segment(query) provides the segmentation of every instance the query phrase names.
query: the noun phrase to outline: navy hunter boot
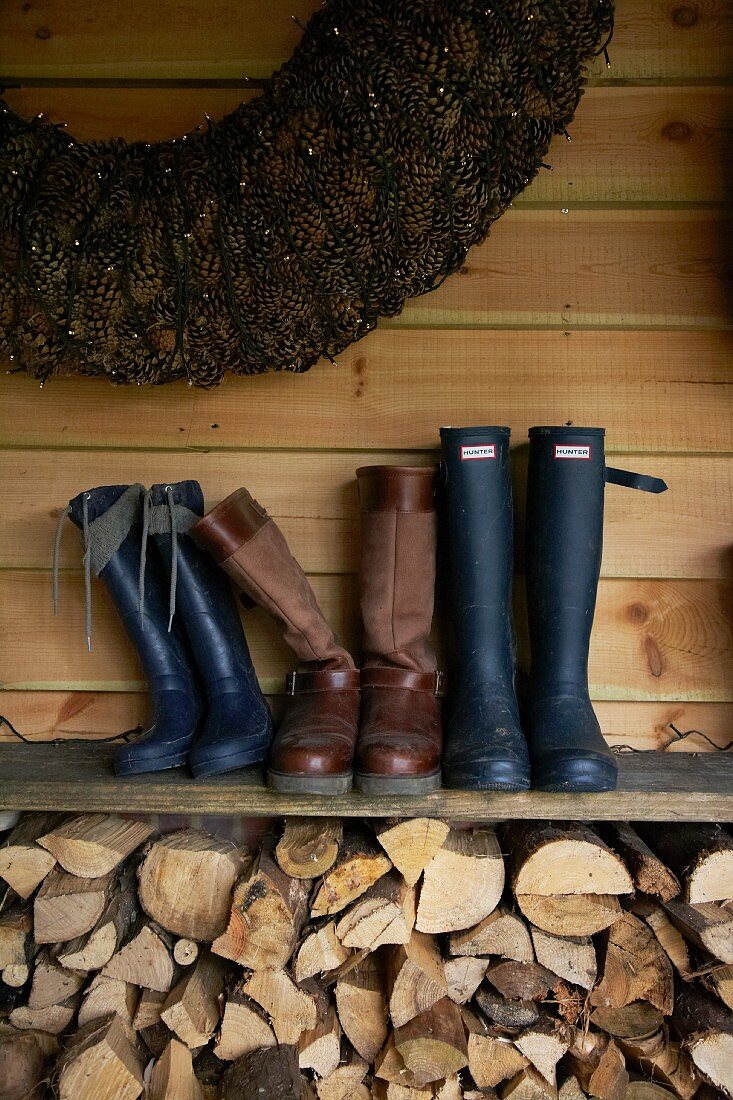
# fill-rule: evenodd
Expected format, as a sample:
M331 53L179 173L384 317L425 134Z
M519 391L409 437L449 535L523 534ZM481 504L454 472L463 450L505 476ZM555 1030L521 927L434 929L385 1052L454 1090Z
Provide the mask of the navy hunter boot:
M603 428L560 427L530 428L526 539L527 599L531 655L526 714L534 787L548 791L607 791L616 789L617 764L603 737L588 694L588 654L601 564L605 483L613 483L658 494L667 488L662 480L605 466Z
M207 711L189 758L191 770L196 777L212 775L262 762L266 757L273 731L271 713L260 689L234 598L227 579L208 554L197 546L186 532L204 514L204 501L199 482L190 480L168 485L154 485L146 495L145 526L162 558L170 583L170 615L177 611L189 642L206 696Z
M443 510L445 555L450 578L449 595L455 667L449 681L450 701L443 760L444 783L451 788L518 791L530 788L530 769L527 747L520 724L515 688L515 650L511 606L513 528L512 493L509 460L509 429L505 427L441 428L444 473Z
M140 484L96 487L71 499L67 513L84 534L87 587L87 638L90 634L89 576L92 572L102 580L140 657L148 682L153 705L153 722L140 738L118 750L115 763L116 774L134 774L166 769L185 764L201 717L201 706L185 644L176 630L170 631L167 599L168 585L159 561L150 562L145 578L144 615L140 610L140 573L143 488Z

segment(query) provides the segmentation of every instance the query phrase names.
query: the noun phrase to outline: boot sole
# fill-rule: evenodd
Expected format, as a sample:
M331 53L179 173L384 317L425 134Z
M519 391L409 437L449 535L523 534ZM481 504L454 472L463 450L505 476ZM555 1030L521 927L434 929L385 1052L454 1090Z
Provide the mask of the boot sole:
M355 783L357 790L366 795L387 795L392 794L417 795L432 792L440 789L442 784L441 772L437 771L429 775L423 776L398 776L364 775L356 774Z
M120 776L142 774L172 769L186 764L188 760L188 750L171 756L142 761L115 761L114 767L115 775Z
M534 785L536 790L558 793L602 793L616 790L618 777L615 761L578 757L559 761L554 765L535 772Z
M337 795L349 792L352 788L353 778L351 773L333 776L305 776L291 775L268 770L267 775L267 784L273 790L281 793Z
M506 792L522 792L530 789L530 777L517 774L517 766L513 763L495 761L491 766L480 773L460 770L444 770L445 785L451 789L464 790Z
M192 773L195 778L199 778L219 774L262 763L266 757L269 741L258 747L218 756L210 759L195 763L189 758L189 762Z

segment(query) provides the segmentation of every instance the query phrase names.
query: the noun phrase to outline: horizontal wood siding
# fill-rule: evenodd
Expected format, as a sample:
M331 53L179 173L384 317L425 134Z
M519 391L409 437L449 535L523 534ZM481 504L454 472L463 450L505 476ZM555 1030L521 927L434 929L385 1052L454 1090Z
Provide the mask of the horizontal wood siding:
M93 652L85 653L79 535L70 527L62 539L61 613L50 615L50 553L57 510L80 489L111 482L200 479L209 505L244 483L278 520L338 632L358 652L358 520L353 470L368 462L434 462L439 424L504 423L512 426L520 546L527 428L536 423L604 424L613 463L665 477L671 489L659 498L608 488L603 569L591 655L591 689L602 725L611 744L684 751L726 746L733 736L733 449L730 177L731 117L731 11L725 0L618 0L610 70L597 58L571 136L552 145L550 164L451 280L340 356L337 367L322 363L308 374L230 380L213 392L186 387L113 389L106 382L67 379L39 385L16 375L0 377L0 471L4 496L0 540L0 713L29 738L104 737L144 722L146 702L140 666L100 585L94 585ZM4 3L0 77L10 105L28 115L43 112L81 138L168 139L232 109L290 54L316 1L178 0L157 5L141 0L42 0L32 4ZM273 623L257 610L243 615L259 674L276 710L291 658ZM522 664L527 656L519 554L516 611ZM0 741L14 738L9 725L0 723Z

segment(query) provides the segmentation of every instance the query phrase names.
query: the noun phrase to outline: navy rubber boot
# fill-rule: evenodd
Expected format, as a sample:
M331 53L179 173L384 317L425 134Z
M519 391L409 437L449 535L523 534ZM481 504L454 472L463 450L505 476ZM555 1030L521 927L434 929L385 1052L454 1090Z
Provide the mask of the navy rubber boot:
M153 708L153 722L139 739L124 746L116 753L115 768L118 775L125 775L163 770L186 764L201 716L201 704L185 643L176 629L168 631L167 579L159 562L151 561L145 575L144 614L140 612L139 584L141 552L143 488L140 484L96 487L70 500L69 511L72 520L84 533L90 570L102 580L138 653L148 682Z
M509 429L504 427L478 427L474 428L441 428L444 473L442 517L444 523L443 542L449 575L449 603L452 626L454 669L449 680L449 709L443 759L443 780L448 787L469 789L519 791L530 787L530 768L526 742L521 729L515 689L515 648L511 606L513 527L512 494L509 460Z
M186 532L204 514L204 502L200 485L195 481L185 481L169 485L154 485L147 495L147 526L163 562L170 584L171 600L170 613L177 611L189 642L206 696L207 711L188 762L195 777L208 776L259 763L265 759L273 734L271 713L259 686L236 605L226 577L208 554L197 546ZM175 546L171 532L175 526Z
M533 787L548 791L607 791L616 789L617 771L616 759L604 739L588 693L588 654L601 564L605 483L609 482L656 493L667 488L662 480L605 466L604 428L532 427L531 428L527 494L526 579L531 658L525 721L532 764Z

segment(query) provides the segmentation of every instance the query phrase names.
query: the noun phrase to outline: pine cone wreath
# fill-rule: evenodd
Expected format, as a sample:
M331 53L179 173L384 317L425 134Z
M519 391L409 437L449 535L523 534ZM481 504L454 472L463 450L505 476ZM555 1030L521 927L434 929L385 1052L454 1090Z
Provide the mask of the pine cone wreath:
M105 375L114 382L161 383L184 377L199 387L217 385L225 373L254 374L270 370L306 371L322 356L331 358L375 327L379 317L399 314L408 298L434 288L463 263L465 256L540 169L553 134L566 130L582 94L586 67L612 29L612 0L416 0L406 5L387 0L329 0L311 20L293 57L271 78L262 96L239 107L224 119L169 143L77 142L61 127L23 120L0 104L0 350L16 368L44 381L54 374Z

